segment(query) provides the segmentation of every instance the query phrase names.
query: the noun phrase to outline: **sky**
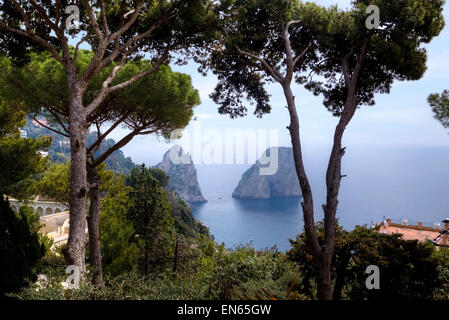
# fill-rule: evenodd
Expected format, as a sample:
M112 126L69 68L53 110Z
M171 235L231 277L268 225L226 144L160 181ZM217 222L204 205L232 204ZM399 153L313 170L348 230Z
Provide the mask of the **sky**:
M417 148L424 147L445 148L449 147L449 134L433 116L426 97L431 93L436 93L449 88L449 28L445 28L440 35L425 47L428 52L428 69L422 79L412 82L395 82L389 95L376 95L376 105L372 107L364 106L357 110L356 114L345 133L343 144L359 151L365 148ZM184 138L177 142L189 149L195 136L195 130L201 127L203 149L214 135L225 136L226 130L235 129L248 130L277 130L278 136L277 141L270 141L270 145L291 146L289 134L286 128L289 122L289 117L281 87L277 83L265 87L271 96L272 112L259 119L252 114L254 108L248 105L248 114L245 118L231 119L225 115L219 115L217 111L218 107L209 97L218 80L212 73L204 77L197 72L197 65L190 63L185 66L172 65L173 70L191 75L193 85L200 92L201 104L195 108L195 118L184 131ZM333 133L338 119L332 116L323 106L321 97L317 97L295 84L293 88L301 124L301 133L304 153L327 149L331 147ZM163 155L174 143L168 143L161 138L146 136L137 137L122 149L126 156L130 156L134 162L154 165L160 161ZM110 136L116 140L126 134L125 130L119 129ZM315 2L327 6L337 3L337 1L316 0ZM350 0L338 1L338 7L344 8L350 4ZM449 24L449 5L446 4L444 14ZM215 142L219 144L223 142L216 137ZM264 150L257 150L259 154Z

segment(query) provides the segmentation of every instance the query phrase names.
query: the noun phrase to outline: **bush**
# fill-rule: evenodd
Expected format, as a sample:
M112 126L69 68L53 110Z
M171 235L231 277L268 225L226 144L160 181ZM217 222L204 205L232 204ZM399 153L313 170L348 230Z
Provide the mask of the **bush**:
M437 272L438 270L438 279L442 285L434 290L434 298L440 300L449 300L449 248L442 247L440 250L436 250L433 256L437 259L438 263Z
M237 297L233 294L238 291L245 291L256 287L260 288L270 284L272 290L279 286L283 286L282 281L278 281L284 277L286 273L295 271L293 265L289 263L284 254L282 254L274 248L261 251L255 251L251 246L239 246L232 250L226 250L223 245L218 248L217 252L213 257L213 271L209 282L208 295L211 299L228 300Z
M357 226L354 230L349 233L338 226L336 234L336 242L332 264L332 278L334 282L334 299L346 298L354 300L377 299L433 299L435 290L443 289L443 274L436 253L435 247L430 242L423 242L403 240L399 234L389 235L381 234L375 230ZM314 280L317 276L315 267L312 263L311 249L304 232L297 237L296 241L292 241L292 248L288 253L289 258L298 264L303 275L302 290L311 295L316 295ZM365 271L369 265L377 265L380 270L380 290L368 290L364 284L368 276ZM324 228L322 223L318 223L317 228L320 241L322 241Z
M261 251L257 251L248 246L240 246L232 250L226 250L224 246L216 247L207 236L199 239L181 238L179 249L179 267L175 272L168 268L157 275L145 276L135 271L125 272L116 276L105 275L105 287L96 287L90 284L89 279L82 283L79 290L67 290L62 287L61 282L66 281L65 266L52 264L41 269L45 274L47 280L43 283L37 282L14 296L20 299L82 299L106 299L111 300L120 299L167 299L172 300L185 299L189 300L220 299L237 299L233 292L254 295L254 290L263 287L280 296L284 295L293 278L299 277L292 263L287 260L285 255L273 249Z
M6 293L15 292L26 286L28 281L36 280L35 267L38 261L45 253L51 243L45 238L40 237L37 232L40 227L38 216L34 215L28 208L22 207L18 215L10 208L8 200L2 197L0 201L0 296Z

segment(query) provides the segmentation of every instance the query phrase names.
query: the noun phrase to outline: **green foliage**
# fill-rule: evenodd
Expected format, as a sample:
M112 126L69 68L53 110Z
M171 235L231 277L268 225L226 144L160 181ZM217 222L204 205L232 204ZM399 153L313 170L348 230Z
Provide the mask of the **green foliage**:
M157 180L159 184L162 188L166 188L168 186L169 178L169 177L163 170L155 168L148 168L148 170L153 177Z
M46 136L51 137L51 145L48 150L49 156L51 162L64 163L70 160L70 148L69 139L57 133L43 127L34 122L30 119L28 119L26 124L23 128L27 133L29 138L38 138L42 136ZM106 168L115 172L123 174L129 174L131 170L135 165L130 157L125 157L121 150L116 150L105 160ZM96 154L101 154L117 143L112 139L105 139ZM86 144L89 146L96 141L98 137L97 132L90 131L87 135ZM58 127L55 123L51 125Z
M159 261L148 262L156 269L172 266L172 260L174 245L174 232L184 240L184 237L199 239L203 237L210 240L209 229L195 220L191 211L187 204L171 192L167 192L167 197L163 196L164 192L157 181L148 177L159 174L159 179L163 181L169 178L160 170L151 168L142 170L137 167L133 171L133 175L126 177L106 169L103 163L98 169L103 197L101 201L100 218L100 225L101 247L103 268L106 273L114 277L125 272L137 271L139 263L144 266L143 258L148 250L153 246L163 245L155 250L154 255L161 257ZM61 201L68 197L69 163L63 164L52 164L41 179L35 183L34 189L56 200ZM153 235L148 235L149 247L145 247L145 241L142 235L148 228L156 233L155 237L160 235L161 239L152 243ZM147 223L142 215L145 210L137 212L147 205L148 212ZM149 203L145 203L145 183L148 194L155 194L147 199ZM139 207L135 206L136 196L140 197ZM135 223L141 223L136 230ZM172 215L167 216L167 210ZM154 207L156 212L152 215ZM129 185L124 184L126 180ZM134 214L140 215L136 218Z
M17 127L24 123L24 113L19 109L14 109L1 103L2 98L0 94L0 131L0 194L9 194L21 198L25 198L30 195L27 193L31 180L31 176L44 170L48 160L44 158L37 152L46 150L52 141L44 136L37 139L25 138L21 138Z
M87 282L80 283L80 290L64 290L60 283L66 279L63 267L57 272L53 272L52 274L42 287L35 285L11 296L19 299L30 300L175 300L181 297L191 300L195 300L204 299L204 292L194 277L186 278L178 278L174 279L170 276L165 274L157 277L145 277L136 272L123 273L116 277L111 277L105 274L105 286L101 287L96 287Z
M257 66L257 60L241 54L239 50L251 53L264 61L271 66L282 65L284 60L283 39L282 30L285 23L291 19L296 20L300 18L298 9L299 1L269 0L235 0L233 1L222 1L217 9L221 13L220 28L221 32L216 35L220 44L217 49L211 53L209 60L204 63L218 76L219 82L211 96L214 101L220 105L219 113L228 114L232 117L244 116L248 112L243 100L248 100L255 103L255 115L260 116L266 113L270 112L269 95L264 88L264 84L275 81L270 74ZM292 42L295 46L294 51L299 54L312 40L310 31L303 27L292 29ZM305 56L306 64L314 58L312 54Z
M344 57L348 57L348 71L354 71L362 50L366 44L367 52L356 86L356 98L359 104L374 105L374 93L389 93L394 81L417 80L422 77L426 69L427 53L421 44L428 43L441 32L444 26L443 9L444 0L407 0L401 1L379 0L354 0L350 9L342 10L335 6L324 8L312 2L305 2L294 0L234 0L220 2L216 9L220 14L220 26L216 36L218 44L208 60L203 61L203 68L209 67L218 76L219 82L210 98L220 105L219 112L235 117L246 115L245 99L255 103L255 114L260 116L270 111L269 96L263 87L267 83L278 81L285 85L288 81L280 81L276 73L283 75L285 71L285 46L283 42L283 31L288 21L297 21L289 27L289 35L293 57L298 57L307 48L309 49L294 69L295 80L317 95L322 94L324 98L324 105L335 115L339 116L346 100L347 92L342 62ZM371 30L366 27L366 8L370 5L378 6L382 15L380 28ZM266 71L267 64L274 72ZM314 80L313 74L318 75Z
M128 212L128 219L132 222L135 232L135 237L144 241L144 247L143 254L140 258L140 264L142 272L147 275L153 273L162 268L172 261L173 256L175 231L173 218L171 216L171 212L170 207L166 201L166 194L152 174L143 164L140 168L134 168L129 177L127 177L126 182L132 189L128 194L130 199L132 199Z
M213 26L214 18L213 13L210 9L209 2L204 0L176 0L172 1L164 0L148 1L137 18L136 22L124 32L119 41L123 42L146 31L153 25L157 25L162 18L173 17L151 32L151 36L140 40L139 53L165 49L167 45L178 44L177 49L182 50L192 50L205 43L209 35L215 30ZM48 49L26 37L2 30L0 40L0 52L14 58L17 63L27 62L27 54L31 51L40 51ZM121 2L115 1L104 1L107 21L111 34L119 30L127 20L124 15L138 4L134 1ZM94 33L86 12L85 5L89 5L95 13L98 13L98 21L102 20L100 2L90 0L79 5L81 21L79 27L68 32L73 37L81 37L88 31L88 44L95 50L99 42L93 37ZM57 51L61 50L61 45L57 36L48 25L45 19L31 15L31 32L55 46ZM0 20L12 27L20 28L23 23L22 17L13 2L3 0L0 4ZM55 19L58 13L63 15L66 7L73 2L62 0L59 8L63 11L56 10L54 3L49 1L38 2L46 12L51 20ZM19 4L26 13L34 9L28 1ZM101 22L98 27L102 28Z
M311 246L306 236L305 232L303 232L297 236L295 241L290 240L292 247L292 249L287 252L287 256L298 265L301 272L301 278L299 278L300 292L312 297L316 298L316 285L317 271L313 263L313 258ZM336 255L344 244L343 240L347 232L343 230L339 224L337 224L334 248L334 255ZM323 222L318 222L316 227L319 243L322 244L324 237L324 226ZM333 261L338 261L338 258L334 258Z
M192 87L190 75L173 72L169 66L163 65L156 71L127 87L109 94L99 107L97 112L88 119L90 124L95 125L99 128L104 125L120 124L131 130L132 135L117 142L112 139L99 138L98 132L90 132L87 136L87 148L98 142L100 147L89 151L89 155L101 162L105 161L108 168L122 174L129 174L134 165L130 158L125 158L118 146L123 147L136 135L151 134L162 136L168 139L173 131L187 126L193 114L193 108L200 103L198 91ZM46 135L53 137L54 142L50 149L51 161L65 162L70 159L70 147L62 136L67 134L67 110L70 98L65 69L48 53L32 53L26 66L17 66L5 57L0 57L0 65L3 71L0 75L0 96L11 106L24 108L33 117L46 118L48 125L61 134L53 132L43 127L36 126L29 120L26 129L31 137ZM113 85L126 81L143 71L154 67L150 61L138 58L127 62L114 78ZM83 104L88 104L95 97L116 64L113 63L94 76L83 97ZM80 50L77 62L78 72L82 73L88 66L93 56L93 52L86 50Z
M437 266L438 274L438 279L442 286L435 288L434 297L435 299L444 300L449 300L449 249L443 247L433 253L438 262L438 268Z
M46 196L54 201L66 204L68 205L69 201L70 179L70 161L65 163L52 163L43 174L42 178L34 183L33 186L34 194L39 195Z
M213 246L213 251L210 250L211 239L201 238L203 239L183 239L180 248L180 268L174 275L172 270L167 270L156 275L145 276L136 272L124 272L117 276L105 275L105 287L95 287L87 282L82 283L80 290L64 290L60 283L66 279L64 267L54 266L44 271L49 280L43 285L35 284L29 288L23 290L14 296L20 299L77 299L88 300L92 299L123 300L133 299L134 300L147 299L176 300L181 299L194 300L217 299L227 295L233 299L238 298L233 295L233 291L254 294L253 288L266 288L275 294L285 295L293 279L298 276L292 263L287 261L285 255L272 250L259 251L243 246L230 250ZM228 265L222 266L225 261ZM232 287L227 286L232 282Z
M193 88L190 76L183 73L173 72L169 66L162 65L157 71L137 81L124 89L111 93L99 108L104 111L98 118L94 117L92 122L101 124L110 121L117 121L125 114L129 115L123 123L127 128L135 129L143 125L143 129L150 130L154 133L169 137L172 130L186 127L193 113L193 107L200 103L198 91ZM0 94L10 106L22 106L31 112L37 113L48 109L55 110L60 114L59 119L66 123L66 119L62 115L67 114L67 109L69 102L69 90L67 86L64 68L47 53L30 54L30 62L23 67L17 67L4 57L0 57L0 64L3 69L0 79ZM118 84L131 78L142 71L152 69L151 61L140 59L136 59L128 62L118 73L111 85ZM83 97L85 105L90 103L100 89L103 83L117 64L113 63L95 75ZM80 50L77 62L78 72L81 73L88 67L93 55L92 51ZM61 130L61 125L51 114L44 112L50 123Z
M168 138L173 130L184 128L189 122L193 114L193 107L200 103L199 94L192 86L190 76L185 74L174 72L167 66L161 66L157 73L154 73L138 81L134 84L113 94L107 103L108 107L123 113L127 110L134 111L130 114L128 123L136 122L141 123L147 122L152 124L148 129L152 130L154 134L158 134ZM117 76L116 81L121 82L144 70L150 69L152 67L150 62L145 60L137 60L127 65ZM134 125L127 125L131 130ZM144 94L147 92L151 92L151 94Z
M431 94L428 98L428 102L430 105L434 114L435 118L440 121L445 128L449 128L449 92L448 90L444 90L441 94Z
M40 227L39 221L39 217L26 208L21 209L17 215L10 207L8 200L2 197L0 203L0 294L18 291L27 284L28 280L35 281L35 276L34 269L38 261L45 253L48 248L51 244L47 238L42 238L37 232Z
M348 57L348 63L347 70L353 73L358 63L363 62L356 85L356 99L358 103L372 106L375 102L375 93L389 93L394 81L419 80L426 70L427 54L426 50L422 48L422 44L428 43L441 32L444 26L444 19L442 13L444 0L407 0L401 1L379 0L355 0L350 11L342 11L335 6L330 8L320 24L310 24L309 26L317 35L317 51L321 62L313 67L313 71L319 76L324 76L326 80L310 81L305 86L315 94L322 94L324 98L324 104L334 115L339 116L346 102L348 87L344 75L343 57ZM366 9L370 5L377 5L381 13L381 24L379 29L368 30L365 23L367 18ZM296 81L303 83L308 79L299 76ZM366 57L361 58L364 46L366 46Z
M435 291L442 288L439 269L439 262L436 255L436 248L430 243L403 240L399 234L391 235L381 234L375 230L357 226L352 232L344 231L341 227L337 227L335 249L332 264L332 271L334 282L334 299L347 298L356 300L371 299L432 299ZM312 296L315 292L314 281L317 275L312 265L311 249L303 232L292 242L292 249L287 253L290 259L298 264L303 277L301 284L301 290ZM370 265L377 265L380 270L380 290L368 290L365 285L366 275L365 270ZM317 228L319 240L322 241L324 228L322 223L318 223Z
M34 279L34 268L40 257L42 257L52 244L50 239L37 233L40 228L39 216L26 207L22 207L17 215L9 206L9 202L3 198L4 193L24 200L31 195L32 176L44 170L47 164L47 159L43 158L38 152L47 148L52 141L44 137L38 139L26 138L20 138L18 127L25 122L25 114L22 108L14 108L1 102L3 98L0 94L0 221L0 295L9 292L16 291L25 285L27 281Z
M4 137L8 135L16 135L19 127L24 124L25 118L26 113L24 111L18 110L7 105L1 102L0 98L0 137Z
M101 203L100 217L99 221L100 225L101 247L103 268L106 273L112 276L116 276L125 272L136 270L137 266L139 253L142 249L142 240L138 239L134 240L135 231L132 224L126 217L131 205L129 195L131 188L124 185L124 178L118 175L113 174L106 180L103 174L100 179L104 185L103 190L107 194Z
M196 221L191 209L185 201L170 190L166 190L166 199L169 204L171 208L172 215L177 233L183 235L187 237L197 237L200 235L211 237L208 228L198 221Z
M9 194L17 197L22 198L21 193L27 189L24 185L28 185L29 180L23 181L32 175L43 171L47 163L47 159L43 158L37 151L44 150L49 144L49 140L44 137L37 139L22 138L9 136L9 137L0 138L0 194Z
M272 289L280 282L282 288L285 280L284 277L287 272L291 272L294 268L289 264L284 255L274 249L261 252L256 252L251 246L240 246L232 250L226 250L223 245L218 248L217 252L213 257L213 272L211 278L209 279L208 294L212 299L227 300L235 298L234 293L237 290L245 292L253 289L258 285L267 286Z
M139 251L142 247L142 240L134 240L135 233L132 223L127 219L127 215L130 205L129 193L132 188L125 186L123 176L106 169L104 164L99 166L98 171L100 178L101 189L104 197L101 201L101 205L99 222L101 242L102 261L104 271L112 276L116 276L124 272L135 270L137 266ZM69 198L70 162L64 163L54 163L43 173L43 177L33 184L34 193L44 195L57 202L67 203Z
M435 289L441 286L438 270L438 263L433 254L436 249L431 243L423 243L416 241L410 241L402 240L400 236L392 236L384 235L362 228L356 228L352 233L353 238L352 240L356 245L352 271L355 275L355 281L349 291L347 296L351 299L427 299L431 299ZM381 273L380 290L370 290L368 293L362 279L366 279L366 274L363 274L367 266L372 264L379 266ZM364 242L359 240L364 238Z

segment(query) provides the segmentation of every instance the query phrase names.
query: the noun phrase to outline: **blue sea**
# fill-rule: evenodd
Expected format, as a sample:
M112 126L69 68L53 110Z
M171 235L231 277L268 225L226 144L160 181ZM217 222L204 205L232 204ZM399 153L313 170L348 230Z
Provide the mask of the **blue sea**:
M374 148L364 147L348 149L343 161L343 174L347 175L342 181L337 215L341 224L350 231L356 225L370 225L385 218L391 218L397 221L407 218L410 223L416 224L419 220L428 226L449 216L449 149L440 147L404 148ZM242 174L251 165L204 165L198 164L197 168L200 185L208 203L192 206L194 215L208 227L218 243L224 242L227 247L251 243L255 248L260 249L275 246L282 251L290 249L289 239L294 239L303 229L303 220L300 206L301 198L277 198L269 200L239 200L231 197L232 192L238 183ZM323 217L321 207L325 199L325 170L329 154L324 150L314 150L305 155L306 168L314 194L315 219L319 221Z

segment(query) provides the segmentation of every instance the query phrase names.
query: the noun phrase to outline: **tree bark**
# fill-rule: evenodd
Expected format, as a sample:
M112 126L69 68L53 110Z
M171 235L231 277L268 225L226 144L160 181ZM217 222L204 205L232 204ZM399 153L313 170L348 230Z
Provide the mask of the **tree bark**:
M99 228L100 202L101 198L100 181L97 168L89 164L87 166L89 188L89 198L90 200L89 213L87 217L89 240L89 258L92 271L92 283L95 285L103 285L102 260L100 234Z
M320 245L316 234L314 217L313 198L312 192L304 166L302 155L302 150L299 129L299 120L296 109L295 102L295 98L292 93L289 83L283 85L284 94L287 102L287 106L290 116L290 124L288 128L290 132L294 158L295 167L301 188L303 199L302 205L305 231L308 238L311 244L313 255L313 262L318 271L317 288L318 286L318 299L323 300L332 300L332 284L330 270L332 255L329 251L323 250Z
M67 264L78 266L82 277L84 276L85 268L85 239L86 217L87 184L86 173L86 142L87 128L85 111L82 102L82 94L72 89L69 106L69 125L70 137L71 159L71 171L70 194L69 206L70 210L70 226L67 246L64 251L64 256Z
M337 261L335 282L333 290L333 300L341 300L342 293L345 283L348 272L348 266L352 257L351 252L353 249L352 243L348 243L341 248L338 253L339 257L338 263Z

